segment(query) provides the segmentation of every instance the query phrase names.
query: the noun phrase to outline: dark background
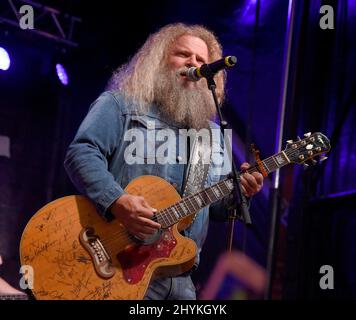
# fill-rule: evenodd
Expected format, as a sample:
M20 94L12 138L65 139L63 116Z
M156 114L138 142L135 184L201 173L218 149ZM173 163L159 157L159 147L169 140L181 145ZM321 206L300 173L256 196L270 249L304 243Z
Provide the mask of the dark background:
M64 154L89 106L104 89L113 71L132 56L151 33L168 23L179 21L204 25L213 30L222 42L225 54L232 54L238 57L238 67L228 72L227 97L223 110L234 131L234 153L238 164L246 160L252 161L249 145L252 141L260 148L262 157L274 155L283 66L288 0L193 1L97 2L67 0L63 1L39 0L42 4L56 8L63 12L60 18L65 21L64 13L81 17L82 22L75 25L74 39L80 45L76 48L52 41L23 30L0 23L0 46L5 47L11 56L11 67L7 72L0 70L0 135L10 137L11 158L0 156L0 253L5 261L0 270L0 276L18 288L19 272L18 248L22 231L33 214L48 202L62 196L77 193L67 177L63 167ZM312 0L308 1L296 1L296 7L284 131L284 140L293 139L304 133L319 131L331 138L332 149L328 161L306 170L299 166L292 166L282 169L280 206L273 297L290 299L317 298L335 299L356 297L356 178L356 146L355 69L356 3L351 0L329 1ZM272 182L268 177L263 191L255 197L251 209L253 227L247 231L240 222L235 225L234 248L242 250L261 266L266 266L270 219L269 190ZM226 224L211 222L209 235L203 253L200 269L193 277L199 289L206 283L217 259L226 247ZM335 290L325 290L319 288L320 267L327 264L334 266ZM323 30L319 27L320 7L329 3L334 9L334 30ZM59 84L53 65L59 61L65 64L71 82L65 87ZM0 0L0 14L5 13L8 7L6 0Z

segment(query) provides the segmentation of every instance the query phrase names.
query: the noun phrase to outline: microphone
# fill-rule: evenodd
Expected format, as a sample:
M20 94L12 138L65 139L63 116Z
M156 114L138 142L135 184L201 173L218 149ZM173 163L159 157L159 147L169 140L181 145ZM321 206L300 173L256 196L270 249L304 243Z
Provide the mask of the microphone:
M209 64L204 64L200 67L192 67L190 68L186 71L180 74L187 76L191 81L197 81L204 77L207 78L213 77L216 73L223 69L233 67L237 62L237 58L234 56L226 56L226 57L216 61Z

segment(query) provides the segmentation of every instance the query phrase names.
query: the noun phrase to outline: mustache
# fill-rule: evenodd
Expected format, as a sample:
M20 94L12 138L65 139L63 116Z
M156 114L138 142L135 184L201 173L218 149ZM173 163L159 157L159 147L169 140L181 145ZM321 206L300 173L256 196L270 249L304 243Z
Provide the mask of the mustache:
M189 69L188 67L182 67L173 72L171 71L166 69L166 72L164 72L166 76L171 77L172 80L178 81L183 76L187 76L187 73ZM194 83L194 88L200 90L205 91L208 89L204 81L192 81L188 79L190 81ZM192 90L188 88L187 91Z
M182 76L186 76L188 71L188 68L186 67L181 67L183 68L179 68L176 73L178 75Z
M177 72L178 75L182 76L186 76L188 73L188 68L180 68Z

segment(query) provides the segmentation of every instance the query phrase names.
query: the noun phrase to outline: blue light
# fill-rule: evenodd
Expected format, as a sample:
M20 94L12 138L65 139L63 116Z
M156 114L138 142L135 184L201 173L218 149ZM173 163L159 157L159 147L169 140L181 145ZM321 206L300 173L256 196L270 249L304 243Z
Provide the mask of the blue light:
M56 64L56 69L57 75L61 83L66 86L69 82L69 79L66 71L62 64Z
M257 0L248 0L245 4L244 10L242 16L242 21L243 23L252 25L253 24L255 20L256 8Z
M0 70L4 70L5 71L9 69L11 63L10 58L8 53L4 48L0 47Z

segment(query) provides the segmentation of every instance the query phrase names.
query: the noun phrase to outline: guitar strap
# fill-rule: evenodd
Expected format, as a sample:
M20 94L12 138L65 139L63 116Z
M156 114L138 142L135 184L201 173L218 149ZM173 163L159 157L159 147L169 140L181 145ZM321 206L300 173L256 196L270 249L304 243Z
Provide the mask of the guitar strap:
M201 190L204 189L206 180L208 175L210 165L212 153L212 135L210 127L209 129L201 131L208 132L207 136L199 134L199 130L192 138L190 135L190 140L193 140L192 146L190 151L190 155L185 175L185 185L183 188L183 197L196 193ZM195 216L193 220L195 220Z

